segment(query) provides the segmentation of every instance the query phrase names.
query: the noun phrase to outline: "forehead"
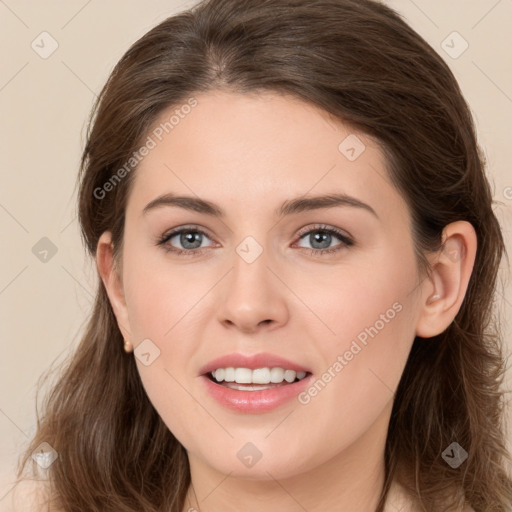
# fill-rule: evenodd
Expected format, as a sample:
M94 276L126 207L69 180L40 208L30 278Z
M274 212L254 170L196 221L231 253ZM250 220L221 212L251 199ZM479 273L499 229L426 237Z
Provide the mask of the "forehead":
M336 191L358 196L361 200L382 202L387 194L396 201L398 193L389 183L384 156L377 142L365 134L356 131L321 109L294 97L270 92L245 94L213 91L193 96L194 101L171 107L162 112L146 135L151 147L136 169L131 201L141 208L156 196L166 192L195 195L228 205L250 200L259 206L285 200L292 196Z

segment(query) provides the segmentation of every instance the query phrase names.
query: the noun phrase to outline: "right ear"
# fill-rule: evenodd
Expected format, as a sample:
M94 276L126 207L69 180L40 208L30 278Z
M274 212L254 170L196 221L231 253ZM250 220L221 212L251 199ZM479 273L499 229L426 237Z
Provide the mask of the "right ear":
M112 237L110 231L105 231L99 238L96 251L96 263L99 275L103 282L120 330L125 340L132 342L130 332L130 327L129 318L124 295L124 291L122 281L122 276L119 275L114 265Z

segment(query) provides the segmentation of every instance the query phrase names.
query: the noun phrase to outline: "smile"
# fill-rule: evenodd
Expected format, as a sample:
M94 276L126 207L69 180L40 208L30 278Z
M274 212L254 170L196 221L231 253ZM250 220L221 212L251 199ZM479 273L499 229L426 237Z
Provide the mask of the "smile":
M246 368L227 368L216 370L200 377L208 394L222 406L238 413L257 414L269 412L278 408L290 401L307 388L313 375L308 372L297 372L280 368L264 368L251 370Z

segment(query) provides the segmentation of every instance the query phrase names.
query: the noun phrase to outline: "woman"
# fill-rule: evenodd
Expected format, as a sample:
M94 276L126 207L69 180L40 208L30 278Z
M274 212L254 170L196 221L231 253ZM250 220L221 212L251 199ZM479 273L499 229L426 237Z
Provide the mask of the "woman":
M50 396L23 465L44 441L59 455L46 469L48 479L40 493L57 511L276 511L509 510L512 503L512 482L507 474L500 385L504 369L500 335L489 328L497 273L504 247L470 112L452 73L433 49L390 8L371 0L212 0L162 22L132 46L117 65L100 95L91 122L80 175L79 214L84 239L100 276L94 311L78 350Z

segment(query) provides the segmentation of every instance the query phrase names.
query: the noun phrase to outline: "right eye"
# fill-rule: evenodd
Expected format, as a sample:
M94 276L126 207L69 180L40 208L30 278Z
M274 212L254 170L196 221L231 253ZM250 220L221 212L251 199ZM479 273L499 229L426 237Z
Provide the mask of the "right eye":
M208 246L203 245L204 238L209 238L205 231L202 230L197 227L192 226L190 227L183 227L174 229L170 232L165 233L158 242L166 251L172 252L178 255L182 255L193 256L203 254L203 249ZM180 247L175 247L176 243L182 246Z

